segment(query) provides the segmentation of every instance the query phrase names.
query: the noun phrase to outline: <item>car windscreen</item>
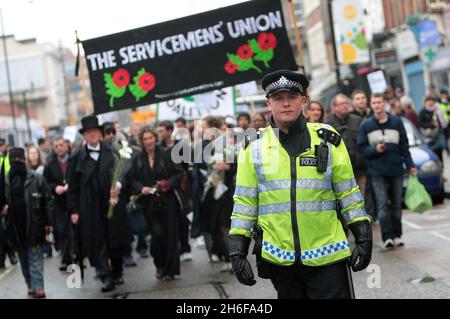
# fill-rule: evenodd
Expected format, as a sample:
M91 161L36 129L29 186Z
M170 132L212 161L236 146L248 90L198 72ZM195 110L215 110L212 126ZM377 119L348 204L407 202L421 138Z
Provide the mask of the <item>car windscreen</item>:
M423 142L420 136L419 135L420 133L414 128L412 123L408 121L403 121L409 144L410 147L415 147L419 146L423 144Z

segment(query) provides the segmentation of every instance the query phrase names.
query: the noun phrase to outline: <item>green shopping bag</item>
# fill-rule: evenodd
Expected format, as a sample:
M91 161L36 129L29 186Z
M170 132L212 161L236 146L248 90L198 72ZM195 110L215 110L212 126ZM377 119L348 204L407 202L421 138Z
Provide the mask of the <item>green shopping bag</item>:
M422 213L431 208L433 204L430 196L423 185L420 182L416 176L410 175L408 180L406 192L405 197L405 204L408 209L414 212Z

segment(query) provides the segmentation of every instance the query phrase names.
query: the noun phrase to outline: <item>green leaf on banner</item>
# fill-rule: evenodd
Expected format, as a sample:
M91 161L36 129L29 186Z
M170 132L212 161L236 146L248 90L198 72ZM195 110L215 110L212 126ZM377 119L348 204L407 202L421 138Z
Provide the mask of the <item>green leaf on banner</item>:
M242 63L239 65L238 70L239 71L247 71L251 69L254 66L252 58L247 60L242 60Z
M130 91L135 98L136 98L136 102L139 102L140 99L144 97L148 94L148 92L141 89L138 84L139 78L142 75L147 72L146 71L145 68L141 68L135 77L133 77L134 83L135 84L130 84L129 87Z
M131 84L130 86L129 84L130 91L136 99L136 102L139 102L140 99L144 97L148 94L148 92L143 90L136 84Z
M252 50L252 51L255 55L259 55L257 54L264 52L264 50L262 50L255 39L252 39L248 41L248 44Z
M242 59L238 56L234 54L231 54L227 53L227 56L230 61L235 64L239 66L243 63L246 61Z
M272 49L267 49L269 50L261 51L263 52L256 54L254 58L256 61L260 61L264 63L264 65L268 68L270 67L269 62L273 59L274 55L274 50Z
M138 81L139 77L145 73L146 73L146 72L145 68L141 68L138 72L136 76L133 78L136 84L138 83Z
M106 90L106 93L110 96L109 105L112 109L114 106L114 98L120 98L124 95L126 91L126 87L120 88L115 85L112 77L110 73L104 73L104 78Z

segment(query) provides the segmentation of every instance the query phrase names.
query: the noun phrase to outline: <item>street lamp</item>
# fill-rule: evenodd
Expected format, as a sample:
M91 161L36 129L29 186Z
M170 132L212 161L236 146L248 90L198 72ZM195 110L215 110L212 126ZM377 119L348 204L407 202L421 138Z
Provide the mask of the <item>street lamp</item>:
M2 37L4 56L7 81L9 98L13 122L13 128L15 133L17 132L17 128L13 102L13 97L11 85L11 81L10 74L8 56L7 49L6 38L4 30L3 19L2 10L0 7L0 22L2 30Z

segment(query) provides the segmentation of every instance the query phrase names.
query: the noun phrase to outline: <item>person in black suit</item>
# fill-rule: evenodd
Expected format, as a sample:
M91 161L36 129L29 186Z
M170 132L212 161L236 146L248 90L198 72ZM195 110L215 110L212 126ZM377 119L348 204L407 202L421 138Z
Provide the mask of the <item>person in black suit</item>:
M62 259L59 269L61 271L66 271L67 268L72 262L73 247L70 217L67 210L67 196L66 196L68 187L67 180L67 171L69 163L69 145L60 135L54 138L52 143L54 155L45 167L44 171L44 175L54 197L54 210L53 215L55 222L55 228L57 236L58 245Z
M126 211L126 181L112 185L116 157L107 143L102 142L102 128L98 123L97 116L89 116L82 119L82 128L80 132L86 140L86 145L82 147L74 154L70 156L68 175L68 209L73 224L77 225L80 242L80 259L88 257L91 266L95 267L102 282L102 292L114 290L115 286L123 283L122 273L123 269L122 259L133 238L131 227ZM107 215L111 198L118 199L113 211L113 215L110 220Z

